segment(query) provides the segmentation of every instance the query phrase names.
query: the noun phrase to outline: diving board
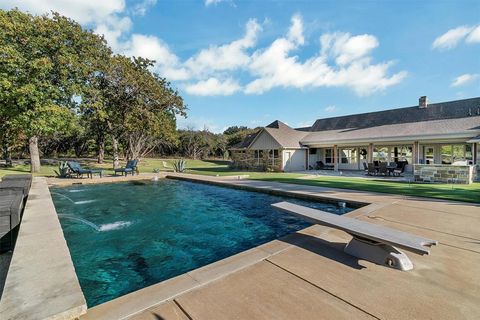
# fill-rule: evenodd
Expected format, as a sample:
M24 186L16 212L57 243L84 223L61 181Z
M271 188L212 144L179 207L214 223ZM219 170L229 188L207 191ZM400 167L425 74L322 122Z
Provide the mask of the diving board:
M333 214L319 210L306 207L286 202L271 204L276 209L301 217L313 223L341 230L351 235L353 238L344 248L345 252L358 258L404 271L413 269L413 265L409 258L397 248L401 248L422 255L429 254L428 247L439 244L437 241L425 238L415 235L379 225L348 217Z

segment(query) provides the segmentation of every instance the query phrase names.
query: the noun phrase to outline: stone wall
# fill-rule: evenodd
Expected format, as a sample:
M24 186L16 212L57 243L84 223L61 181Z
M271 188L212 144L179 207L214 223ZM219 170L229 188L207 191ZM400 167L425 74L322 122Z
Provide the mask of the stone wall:
M233 162L232 167L243 170L248 170L271 171L282 171L282 158L281 154L283 153L279 150L279 157L274 159L273 164L271 158L269 158L269 154L268 150L264 150L263 153L262 158L259 160L255 158L255 150L231 150L230 154Z
M477 167L469 165L438 165L432 164L428 165L424 164L414 164L414 182L442 183L469 184L473 182L477 174Z

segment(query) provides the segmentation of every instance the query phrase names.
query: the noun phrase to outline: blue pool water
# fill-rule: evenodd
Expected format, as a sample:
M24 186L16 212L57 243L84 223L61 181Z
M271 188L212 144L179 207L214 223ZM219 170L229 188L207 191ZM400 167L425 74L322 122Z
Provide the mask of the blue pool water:
M285 200L307 206L317 208L337 214L342 214L352 209L340 208L333 204L313 202L215 186L175 180L164 179L157 182L136 182L90 185L78 185L62 188L51 188L52 195L83 292L90 307L139 289L173 277L307 227L308 223L288 214L273 210L270 204Z

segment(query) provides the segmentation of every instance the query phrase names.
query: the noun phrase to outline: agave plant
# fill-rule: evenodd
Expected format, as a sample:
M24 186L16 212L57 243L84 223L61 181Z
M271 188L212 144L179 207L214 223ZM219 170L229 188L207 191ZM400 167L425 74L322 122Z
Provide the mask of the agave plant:
M56 170L54 170L58 178L65 178L69 176L69 168L67 164L67 162L60 162L59 164L58 171Z
M180 173L185 171L186 169L186 160L184 159L179 159L173 163L173 166L174 172L180 172Z

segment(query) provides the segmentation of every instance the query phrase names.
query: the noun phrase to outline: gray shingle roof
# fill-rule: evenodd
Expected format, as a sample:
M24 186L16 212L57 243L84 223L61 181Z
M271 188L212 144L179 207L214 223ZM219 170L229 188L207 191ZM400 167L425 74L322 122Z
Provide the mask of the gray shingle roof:
M438 120L452 119L468 117L474 115L480 115L480 97L447 102L429 104L427 108L420 108L417 106L374 112L344 116L323 119L319 119L315 122L310 131L316 131L335 130L351 128L364 128L395 124L418 122Z
M236 144L231 148L234 149L243 149L248 148L258 134L258 133L262 131L260 130L254 133L250 134L249 134L240 142Z
M277 120L272 123L263 129L268 132L283 148L298 148L302 147L300 140L310 133L309 132L303 131L299 131L292 128L280 121Z
M427 139L430 137L446 135L453 135L467 137L474 137L480 133L480 115L461 118L413 122L407 123L390 124L360 128L349 128L311 132L300 141L305 144L320 143L335 143L380 141L392 141L420 137Z

